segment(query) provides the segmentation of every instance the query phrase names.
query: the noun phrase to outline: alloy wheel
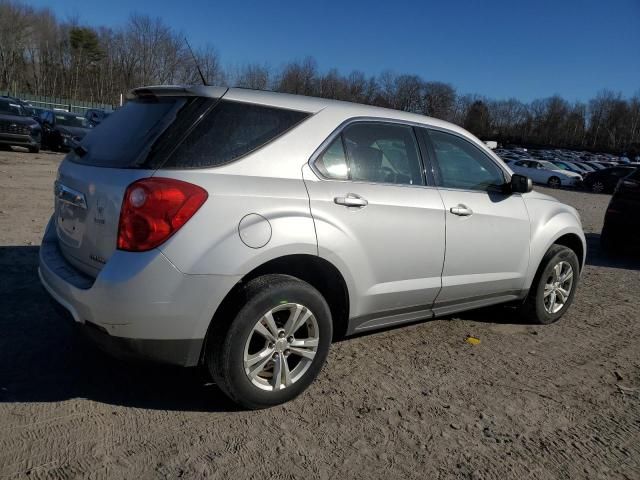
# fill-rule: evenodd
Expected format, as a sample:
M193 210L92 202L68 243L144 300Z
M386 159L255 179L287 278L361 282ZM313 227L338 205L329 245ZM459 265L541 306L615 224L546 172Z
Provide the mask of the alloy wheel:
M548 180L548 186L552 188L558 188L561 186L561 182L558 178L554 177L553 177Z
M317 352L319 341L319 332L318 323L313 313L305 306L295 303L283 303L265 313L255 324L246 342L244 350L244 369L247 376L254 386L266 391L277 391L288 387L302 378L311 365Z
M567 261L561 261L554 266L545 284L543 301L545 310L551 314L558 313L566 304L570 296L573 285L573 276L574 274L572 266Z
M598 181L596 182L594 182L592 186L592 191L596 193L600 193L604 191L604 185L602 182Z

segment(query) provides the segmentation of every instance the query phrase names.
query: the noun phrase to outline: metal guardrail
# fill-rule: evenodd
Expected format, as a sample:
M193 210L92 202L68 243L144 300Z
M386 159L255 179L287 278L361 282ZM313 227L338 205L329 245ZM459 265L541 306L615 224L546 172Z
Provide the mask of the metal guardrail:
M77 100L64 99L60 97L53 97L29 94L14 93L9 91L5 91L0 94L14 97L19 99L36 107L54 110L55 109L64 110L70 112L83 114L90 109L98 109L110 111L115 109L115 105L106 104L95 102L88 102Z

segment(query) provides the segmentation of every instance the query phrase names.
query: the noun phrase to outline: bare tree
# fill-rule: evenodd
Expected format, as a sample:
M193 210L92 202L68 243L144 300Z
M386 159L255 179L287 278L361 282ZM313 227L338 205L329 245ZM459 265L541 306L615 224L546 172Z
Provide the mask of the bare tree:
M449 84L441 82L425 82L423 85L423 109L422 113L426 115L445 120L453 120L455 112L456 92L454 88Z
M235 84L240 87L262 90L266 90L269 88L270 80L270 73L268 67L256 64L250 64L243 67L236 79Z
M346 75L333 68L320 72L314 57L288 63L274 71L264 65L248 64L233 74L224 71L218 51L211 43L195 48L194 54L209 84L238 86L317 96L393 108L432 116L465 126L477 135L502 141L536 145L562 146L617 151L640 151L640 92L625 100L620 93L603 90L586 103L569 103L558 95L525 103L516 99L492 100L473 94L459 95L452 85L407 74L397 74L388 70L369 77L359 70ZM194 60L185 45L184 36L159 18L134 13L122 26L110 28L84 25L76 18L59 21L51 9L31 7L19 0L0 0L0 90L115 103L120 94L140 85L156 84L199 83L200 79Z

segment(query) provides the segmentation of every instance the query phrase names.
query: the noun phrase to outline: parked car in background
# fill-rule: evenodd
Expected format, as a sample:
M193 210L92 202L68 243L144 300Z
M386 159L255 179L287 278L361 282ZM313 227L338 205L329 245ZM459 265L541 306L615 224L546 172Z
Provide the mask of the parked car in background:
M627 250L640 251L640 217L638 213L640 209L640 168L636 168L631 174L619 180L606 211L604 224L601 236L601 243L604 248L610 251Z
M108 112L104 110L98 109L88 109L85 113L85 117L89 122L91 126L95 126L99 124L113 112Z
M47 109L47 108L31 106L30 110L31 110L32 117L39 123L41 123L41 114L49 109Z
M595 193L608 193L613 192L620 179L630 174L636 170L634 167L628 166L616 166L589 173L584 177L583 184L585 188L594 192Z
M67 151L82 140L91 127L88 120L84 116L67 112L46 110L40 114L42 129L42 143L43 147L55 151Z
M222 392L246 408L261 408L285 402L302 393L321 371L333 338L501 303L516 303L520 318L547 325L558 320L571 306L585 259L586 243L577 210L531 188L531 180L511 172L482 142L458 126L425 116L332 100L243 89L200 87L147 87L132 91L126 104L92 132L61 163L55 185L55 209L41 244L39 274L45 288L82 330L106 349L125 357L139 355L181 366L205 366Z
M26 147L30 152L35 153L39 152L41 146L42 130L40 126L29 114L23 107L19 101L10 97L3 97L0 97L0 144L11 146L15 146Z
M552 188L558 188L562 186L569 187L579 187L583 178L579 174L566 170L562 169L550 162L542 160L520 160L509 163L509 167L515 172L531 178L533 182L546 185Z

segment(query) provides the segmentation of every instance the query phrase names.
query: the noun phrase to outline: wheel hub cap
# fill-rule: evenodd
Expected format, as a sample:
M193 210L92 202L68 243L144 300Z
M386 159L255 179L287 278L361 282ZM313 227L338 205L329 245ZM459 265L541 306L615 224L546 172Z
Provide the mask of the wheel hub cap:
M278 339L275 344L275 350L278 352L283 352L288 348L289 344L287 340L283 338L284 339Z

